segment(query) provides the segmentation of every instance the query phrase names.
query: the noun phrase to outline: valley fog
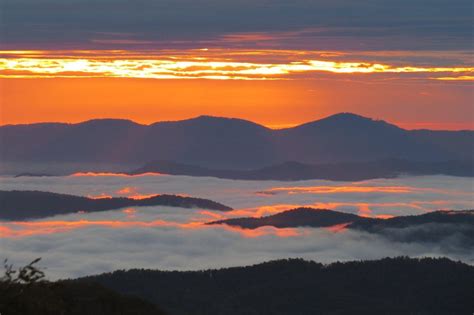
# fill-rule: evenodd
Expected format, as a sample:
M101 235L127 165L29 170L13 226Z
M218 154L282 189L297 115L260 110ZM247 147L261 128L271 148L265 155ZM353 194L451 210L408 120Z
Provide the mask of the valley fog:
M440 176L411 177L353 182L338 182L317 180L289 182L269 181L245 181L163 175L132 176L95 174L78 174L65 177L1 177L2 190L37 190L95 197L120 196L138 198L156 194L177 194L210 199L232 207L234 211L226 212L157 206L151 207L138 207L95 213L77 213L21 222L0 222L0 256L20 264L40 256L51 279L75 277L119 269L144 268L175 270L191 270L252 264L278 258L301 257L324 262L339 260L368 259L402 255L417 256L445 256L471 263L474 259L473 251L443 243L433 244L397 243L364 232L352 231L338 231L322 228L284 228L263 227L255 230L245 230L221 225L209 226L203 223L234 217L269 215L301 206L336 210L365 216L382 218L394 216L417 214L443 209L473 209L473 179L467 178Z

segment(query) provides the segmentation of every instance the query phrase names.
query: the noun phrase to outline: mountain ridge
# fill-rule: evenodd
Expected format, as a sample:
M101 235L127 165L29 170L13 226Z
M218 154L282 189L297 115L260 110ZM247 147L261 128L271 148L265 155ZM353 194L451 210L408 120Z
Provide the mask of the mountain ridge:
M381 160L366 162L322 164L307 164L295 161L289 161L256 169L248 170L213 169L196 165L175 163L171 161L152 161L139 168L133 170L126 174L135 175L147 173L159 173L173 175L179 175L244 180L278 180L285 181L318 179L340 181L357 181L378 178L393 178L405 175L440 175L470 177L474 176L474 163L470 161L419 162L394 159Z
M342 113L295 127L276 130L242 119L202 116L185 120L141 125L129 120L97 119L75 124L54 124L10 125L0 127L0 140L2 144L1 159L4 165L11 163L40 163L52 165L60 163L93 163L131 165L141 165L156 160L174 161L178 163L197 165L208 168L245 170L259 168L291 161L308 164L315 164L370 161L384 159L402 159L414 161L426 161L469 160L473 159L474 154L470 148L474 140L474 131L455 132L433 131L409 131L383 121L376 120L349 113Z
M265 226L271 226L279 228L300 227L329 227L329 226L349 223L358 229L369 228L373 229L373 225L381 225L385 227L405 227L415 225L430 223L457 223L466 222L474 227L474 210L439 210L416 215L411 215L397 216L385 219L362 216L350 213L335 210L306 207L299 207L270 215L259 217L240 217L208 222L207 225L224 224L232 226L237 226L247 229L254 229Z
M374 260L337 262L326 264L300 259L286 259L270 261L245 267L236 267L195 271L167 271L144 269L123 270L72 280L79 282L97 282L122 294L133 294L155 303L171 314L183 315L200 314L226 314L230 315L245 314L279 315L290 314L386 314L388 310L401 314L462 314L471 312L474 305L470 291L474 278L474 266L442 258L417 258L397 257Z
M403 243L422 243L437 247L445 247L457 251L471 251L474 247L474 210L441 210L415 215L398 216L385 219L361 216L349 213L326 209L318 209L307 207L301 207L262 217L244 217L208 222L208 225L224 224L245 229L255 229L266 226L272 226L278 228L296 228L300 227L313 228L333 228L337 231L344 231L348 230L376 235L392 241Z
M29 123L7 124L0 125L0 128L5 127L18 126L63 125L76 125L98 121L117 121L130 122L139 126L151 126L162 123L165 124L204 120L217 120L238 121L252 124L271 130L286 130L334 120L357 120L369 122L381 123L395 127L407 131L436 131L447 132L470 131L474 131L474 129L445 130L441 129L428 129L424 128L418 129L405 129L395 124L382 119L375 119L354 113L350 112L341 112L329 115L321 118L298 124L290 127L280 128L271 128L259 123L247 119L232 117L209 115L200 115L188 118L176 120L170 120L156 121L148 124L140 123L130 119L122 118L114 118L110 117L102 118L93 118L78 122L70 122L50 121Z
M18 190L8 191L0 190L0 220L22 220L36 218L42 218L57 215L68 214L81 211L90 212L96 212L114 210L129 207L154 206L164 206L188 208L199 208L220 211L231 211L232 208L217 202L207 199L166 194L158 194L136 199L129 197L106 197L94 198L67 194L63 194L43 191L34 191Z

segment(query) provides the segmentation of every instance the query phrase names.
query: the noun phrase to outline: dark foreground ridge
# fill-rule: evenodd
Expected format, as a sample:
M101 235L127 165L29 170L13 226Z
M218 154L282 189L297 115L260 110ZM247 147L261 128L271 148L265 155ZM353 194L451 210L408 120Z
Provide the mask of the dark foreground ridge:
M173 195L158 195L143 199L134 199L121 197L101 198L97 199L79 196L38 191L0 191L0 219L7 220L22 220L32 218L39 218L62 214L74 213L79 211L92 212L111 210L127 207L152 206L164 206L188 208L198 208L222 211L230 211L232 208L211 200Z
M136 297L128 296L119 294L112 290L95 283L75 282L41 282L30 284L11 284L0 281L0 314L11 315L114 315L165 315L165 313L152 303Z
M119 271L75 280L75 283L96 282L125 294L135 295L157 304L169 314L180 315L204 314L209 315L225 314L230 315L250 314L263 315L294 314L308 315L319 314L451 314L470 314L474 308L472 289L474 285L474 267L447 259L414 259L400 257L369 261L357 261L324 265L319 263L297 259L272 261L252 266L213 270L183 272L171 271L139 270Z
M466 177L474 177L474 165L473 161L460 161L424 162L412 161L397 159L385 159L369 162L364 162L320 164L308 164L296 162L287 162L257 169L247 170L214 169L193 165L182 164L168 161L156 161L148 163L142 167L127 174L136 175L147 173L159 173L173 175L179 175L213 177L226 179L247 180L280 180L285 181L318 179L342 181L356 181L380 178L394 178L403 175L444 175Z
M344 224L343 228L376 234L397 242L417 242L432 243L436 246L447 246L461 250L474 250L474 210L454 211L436 211L420 215L400 216L387 219L369 218L347 213L324 209L298 208L273 215L257 218L247 217L222 220L208 223L209 224L226 224L232 226L236 226L247 229L254 229L265 226L273 226L279 228L304 227L329 227Z

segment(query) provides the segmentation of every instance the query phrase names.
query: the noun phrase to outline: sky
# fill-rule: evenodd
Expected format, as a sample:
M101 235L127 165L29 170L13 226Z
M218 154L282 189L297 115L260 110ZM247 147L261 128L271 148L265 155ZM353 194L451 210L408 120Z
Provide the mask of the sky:
M474 129L473 88L474 72L472 32L473 3L467 0L401 0L397 1L353 0L322 1L318 0L233 0L137 0L132 2L123 0L0 0L0 125L51 121L78 122L95 118L126 118L142 123L184 119L204 114L248 119L273 128L286 127L318 119L340 112L351 112L388 121L409 129Z

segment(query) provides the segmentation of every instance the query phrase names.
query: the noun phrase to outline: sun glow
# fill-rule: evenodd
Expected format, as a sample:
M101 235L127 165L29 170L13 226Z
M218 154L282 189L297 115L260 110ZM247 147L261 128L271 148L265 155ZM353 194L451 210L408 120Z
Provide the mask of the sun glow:
M180 79L244 80L279 80L305 77L310 78L317 77L317 73L350 74L428 74L439 73L441 76L432 76L425 78L431 80L472 80L474 67L446 67L386 64L366 61L327 60L331 54L323 53L316 54L308 52L300 54L294 51L277 52L273 51L263 51L259 54L247 54L243 51L238 54L231 55L221 52L210 53L206 50L191 50L186 54L173 51L165 51L158 53L115 51L62 51L54 53L45 51L0 51L0 77L7 78L75 78L79 77L112 78Z

